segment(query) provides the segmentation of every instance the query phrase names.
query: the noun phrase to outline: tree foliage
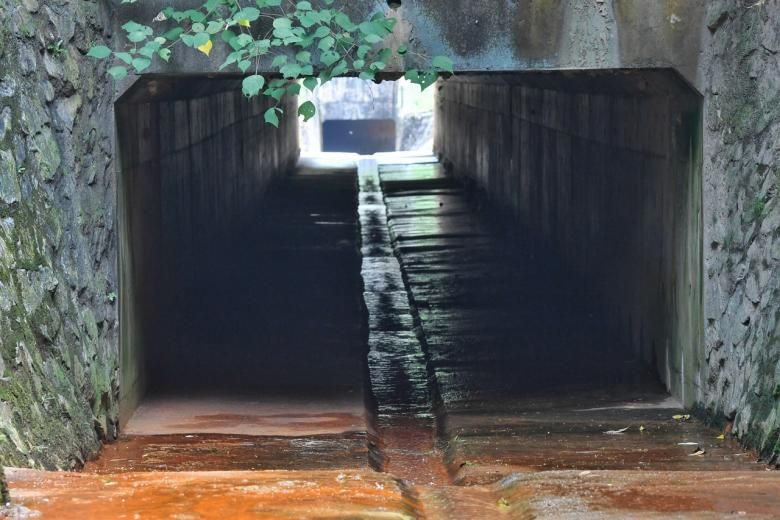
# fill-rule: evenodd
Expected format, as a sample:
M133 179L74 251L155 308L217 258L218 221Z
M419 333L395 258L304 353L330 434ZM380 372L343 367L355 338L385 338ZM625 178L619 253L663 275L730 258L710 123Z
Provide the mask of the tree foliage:
M126 42L121 49L113 50L103 45L95 45L89 51L88 56L112 62L108 72L114 79L122 79L130 73L141 73L152 65L153 60L158 59L168 62L176 49L186 47L210 57L216 46L224 46L226 58L219 66L220 70L239 71L243 74L242 93L249 98L263 94L275 100L277 105L266 110L264 118L267 123L278 126L282 111L280 102L285 95L298 94L302 87L314 91L317 86L339 76L354 75L366 80L375 80L378 74L387 68L394 56L413 54L416 62L424 64L421 68L407 70L404 77L424 89L432 85L441 74L454 72L452 60L445 56L429 57L413 52L405 42L393 49L388 43L398 21L392 14L377 12L366 20L352 20L343 8L349 0L206 0L198 9L177 10L173 5L165 8L147 25L131 20L122 26ZM309 102L299 106L298 114L307 121L316 114L315 106ZM274 74L260 73L262 60L269 60ZM123 3L134 3L138 0L123 0Z

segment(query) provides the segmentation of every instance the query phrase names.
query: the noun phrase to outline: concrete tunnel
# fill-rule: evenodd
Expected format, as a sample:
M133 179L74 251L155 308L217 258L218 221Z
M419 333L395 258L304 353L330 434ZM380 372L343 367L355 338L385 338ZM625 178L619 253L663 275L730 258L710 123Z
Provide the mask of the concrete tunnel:
M348 391L346 380L366 380L365 309L358 251L337 245L359 232L358 225L302 227L296 224L316 215L357 214L359 205L354 178L344 177L333 203L318 203L319 191L295 192L308 202L298 213L291 193L271 187L294 170L300 152L293 100L278 131L263 124L264 98L248 101L240 93L240 79L144 77L116 103L121 165L118 190L120 243L121 416L124 422L145 396L157 393L192 394L294 392L303 395ZM607 374L628 370L628 379L651 375L675 397L691 405L703 345L702 270L701 102L699 95L672 70L610 70L519 73L459 74L437 85L435 151L447 174L468 187L480 212L490 216L508 246L540 265L555 265L560 273L538 303L552 328L567 326L567 312L583 312L596 322L583 329L594 336L534 355L546 372L528 380L534 385L560 385L572 372L556 377L557 368L590 356L605 369L580 376L598 386ZM349 329L324 332L337 316L354 324ZM317 242L312 248L293 251L293 244L305 239ZM558 297L556 281L576 289Z

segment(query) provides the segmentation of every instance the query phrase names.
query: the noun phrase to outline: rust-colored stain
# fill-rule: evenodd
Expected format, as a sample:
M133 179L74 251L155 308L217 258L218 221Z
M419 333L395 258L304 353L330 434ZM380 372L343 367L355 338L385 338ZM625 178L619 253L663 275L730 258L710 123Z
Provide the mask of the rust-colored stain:
M364 518L368 519L409 518L415 516L415 504L405 496L400 485L391 476L363 471L322 471L300 472L275 471L257 472L194 472L126 473L105 475L44 472L16 469L7 472L13 487L12 499L17 503L35 512L29 518L97 520L123 519L232 519Z
M106 446L98 459L90 462L84 468L85 472L102 474L149 471L233 471L256 470L316 470L337 468L348 469L368 469L367 436L363 433L347 433L338 435L318 435L297 437L283 436L259 436L204 434L140 436L128 436Z
M322 428L348 430L363 422L362 418L348 413L304 413L298 414L243 415L239 414L215 414L195 416L192 420L184 423L171 424L169 428L176 430L187 430L198 431L204 428L208 429L217 428L229 428L242 425L250 425L259 426L283 424L293 430L298 426L307 429L313 425Z

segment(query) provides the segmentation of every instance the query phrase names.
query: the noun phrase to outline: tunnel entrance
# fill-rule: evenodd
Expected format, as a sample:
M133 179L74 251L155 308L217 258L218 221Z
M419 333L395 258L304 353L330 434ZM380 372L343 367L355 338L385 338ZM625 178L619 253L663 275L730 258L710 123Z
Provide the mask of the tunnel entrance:
M421 348L394 369L423 386L431 409L447 410L448 399L476 394L489 386L493 395L587 382L594 388L638 378L659 379L675 397L689 403L696 388L701 344L701 184L700 99L670 71L610 71L512 74L459 75L438 85L434 149L441 167L423 154L377 157L376 192L365 194L354 156L342 164L295 168L301 144L323 142L321 125L309 136L290 118L277 131L261 123L265 100L247 101L240 95L240 79L145 79L116 104L121 157L119 194L122 418L126 422L144 395L298 394L302 401L330 392L359 395L367 378L371 394L413 395L409 386L379 390L370 373L385 354L365 346L380 310L388 328L378 341L392 342L388 334L403 326L403 342L420 341ZM394 286L367 287L366 261L374 252L397 260L404 274ZM381 199L387 204L387 221L358 218ZM412 308L396 312L393 304L407 298ZM391 306L371 309L373 296ZM394 240L372 249L371 239ZM412 356L420 367L403 366Z

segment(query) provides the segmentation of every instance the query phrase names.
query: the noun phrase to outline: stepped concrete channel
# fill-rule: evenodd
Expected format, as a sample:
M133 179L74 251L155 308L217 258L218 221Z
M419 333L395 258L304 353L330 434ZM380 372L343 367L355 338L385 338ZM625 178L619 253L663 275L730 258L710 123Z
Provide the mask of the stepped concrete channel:
M230 349L218 341L251 342L253 326L261 318L278 348L263 354L247 348L246 358L226 360L236 371L257 370L257 387L231 388L227 381L211 381L207 392L195 395L173 383L139 406L121 436L80 472L46 472L24 469L6 469L14 508L6 513L15 518L661 518L777 517L780 506L780 477L729 438L690 417L647 370L602 344L606 318L583 284L528 237L519 236L482 207L479 197L448 175L432 156L380 155L371 157L337 156L303 159L296 173L274 183L265 198L269 201L243 231L253 239L233 250L204 252L210 272L189 273L214 287L241 287L209 302L200 317L176 328L193 348ZM205 324L225 306L233 306L218 335ZM194 310L198 294L182 294L181 308ZM182 367L184 377L205 377L201 366Z

